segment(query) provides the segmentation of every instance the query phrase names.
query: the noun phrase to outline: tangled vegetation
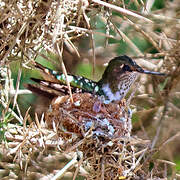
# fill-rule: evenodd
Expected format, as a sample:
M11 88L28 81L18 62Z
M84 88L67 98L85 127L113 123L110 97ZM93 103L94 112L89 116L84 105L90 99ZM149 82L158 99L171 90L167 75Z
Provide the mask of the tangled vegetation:
M7 178L16 179L57 179L61 177L72 179L152 179L165 179L169 177L176 179L180 176L179 172L180 160L178 155L179 149L180 125L179 121L180 111L180 15L179 8L180 4L178 0L168 1L153 0L141 1L131 0L125 1L121 0L109 1L91 0L65 0L61 1L51 0L38 0L30 1L14 0L10 1L2 0L0 4L0 127L0 176L3 180ZM30 91L26 89L24 84L30 83L30 76L40 76L33 68L33 61L37 61L45 65L61 71L65 74L70 73L76 73L83 74L82 66L86 75L96 81L102 73L102 65L108 62L113 56L126 54L130 56L141 66L147 69L167 73L165 77L156 77L141 75L129 93L125 104L104 106L101 112L88 111L96 102L96 98L90 96L90 103L86 98L91 95L70 94L70 96L63 96L60 101L56 99L50 100L39 97L34 97ZM82 102L84 106L80 103L75 106L71 104L71 99ZM56 124L59 119L62 123Z

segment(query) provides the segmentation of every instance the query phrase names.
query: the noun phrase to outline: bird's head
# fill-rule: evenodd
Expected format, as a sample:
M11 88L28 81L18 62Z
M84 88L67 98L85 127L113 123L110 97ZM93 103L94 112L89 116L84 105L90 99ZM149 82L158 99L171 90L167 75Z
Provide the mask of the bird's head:
M145 70L138 65L136 65L138 64L129 57L125 55L121 56L119 56L112 59L108 64L108 65L105 70L104 75L103 73L104 78L108 76L108 75L112 75L114 74L118 75L119 73L119 75L125 72L135 72L147 74L158 75L165 75L164 73L156 72Z

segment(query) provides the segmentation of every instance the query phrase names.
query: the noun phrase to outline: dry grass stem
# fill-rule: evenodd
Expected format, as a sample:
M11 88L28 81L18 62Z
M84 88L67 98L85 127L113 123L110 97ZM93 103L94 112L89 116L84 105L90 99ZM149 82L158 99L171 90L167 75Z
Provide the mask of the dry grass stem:
M107 7L111 9L115 10L123 14L130 15L138 18L151 23L153 22L151 20L140 15L132 12L128 10L114 5L109 3L103 2L105 1L95 0L91 0L94 2Z

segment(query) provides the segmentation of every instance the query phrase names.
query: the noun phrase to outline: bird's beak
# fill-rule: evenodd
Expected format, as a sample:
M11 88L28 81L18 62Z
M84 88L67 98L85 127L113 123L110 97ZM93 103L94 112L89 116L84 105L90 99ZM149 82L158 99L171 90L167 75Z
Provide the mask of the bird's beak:
M139 68L136 69L137 72L145 74L158 75L166 76L165 75L167 74L164 73L156 72L145 70L139 67Z
M156 72L145 70L144 69L142 73L156 75L163 75L163 76L167 74L164 73Z

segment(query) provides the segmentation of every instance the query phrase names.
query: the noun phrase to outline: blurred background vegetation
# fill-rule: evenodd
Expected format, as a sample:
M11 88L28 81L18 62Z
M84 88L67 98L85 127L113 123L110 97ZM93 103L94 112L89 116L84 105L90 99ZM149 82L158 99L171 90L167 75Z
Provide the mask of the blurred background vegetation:
M148 139L152 140L152 148L157 148L159 151L153 155L155 159L168 161L163 165L167 167L167 176L174 177L180 173L180 79L180 0L143 0L89 1L85 0L59 1L52 0L48 1L44 0L28 1L8 1L2 0L0 3L0 69L1 96L0 111L0 134L2 146L7 145L10 140L5 136L9 128L8 123L22 126L24 118L29 107L31 106L29 122L33 121L34 117L34 112L42 112L44 109L43 104L47 104L39 95L35 95L25 89L25 84L32 82L29 77L40 77L39 72L32 66L32 61L36 61L48 67L62 72L62 59L64 63L67 71L66 72L84 76L91 79L99 80L104 70L104 64L115 56L126 54L134 59L138 64L146 69L167 73L168 77L158 77L141 75L129 94L135 89L137 90L131 101L131 108L133 111L133 130L132 134L144 139Z

